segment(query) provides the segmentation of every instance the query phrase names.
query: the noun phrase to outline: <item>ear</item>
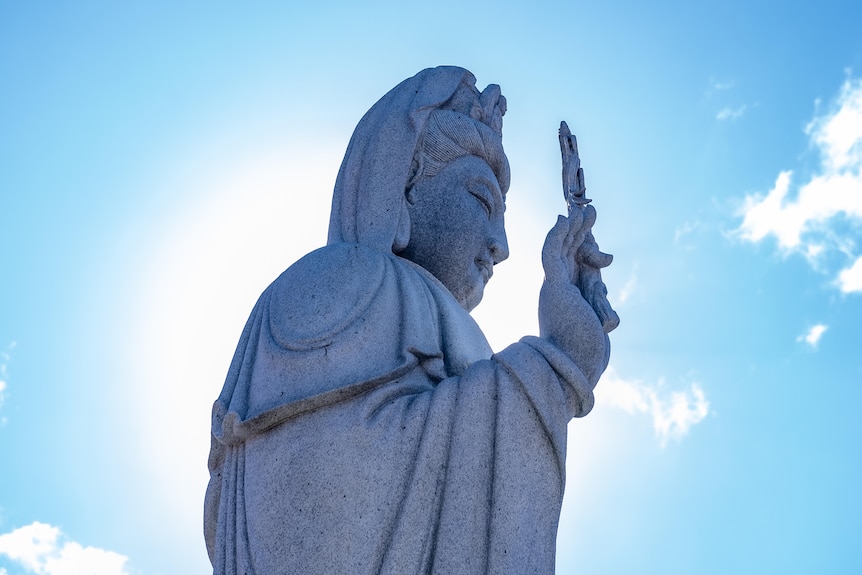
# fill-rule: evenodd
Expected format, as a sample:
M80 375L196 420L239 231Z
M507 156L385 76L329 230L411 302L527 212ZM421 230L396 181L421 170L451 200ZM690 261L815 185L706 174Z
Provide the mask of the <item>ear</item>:
M401 202L396 233L393 242L393 253L398 253L404 250L409 243L411 227L411 222L408 207L408 202L412 202L411 198L412 188L406 192L404 200Z
M410 185L405 192L405 198L407 204L414 205L416 200L416 196L415 185Z

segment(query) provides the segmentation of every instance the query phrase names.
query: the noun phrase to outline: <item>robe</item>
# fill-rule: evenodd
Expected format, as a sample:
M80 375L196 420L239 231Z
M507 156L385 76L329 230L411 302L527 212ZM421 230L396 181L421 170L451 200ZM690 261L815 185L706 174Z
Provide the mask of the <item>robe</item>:
M263 292L244 329L222 392L213 409L210 479L205 506L205 533L215 575L546 574L554 572L556 533L564 489L567 421L587 413L593 405L592 386L569 357L540 337L527 337L494 355L476 323L435 277L414 263L360 244L339 242L314 251L293 265Z

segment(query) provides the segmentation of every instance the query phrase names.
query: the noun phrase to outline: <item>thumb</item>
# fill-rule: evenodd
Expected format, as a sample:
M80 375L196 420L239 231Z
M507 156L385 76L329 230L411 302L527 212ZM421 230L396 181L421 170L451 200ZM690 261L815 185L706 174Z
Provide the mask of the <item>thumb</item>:
M556 223L547 235L542 252L542 262L545 273L545 279L550 282L567 281L569 276L563 250L563 244L569 232L569 222L567 218L561 215L559 215Z

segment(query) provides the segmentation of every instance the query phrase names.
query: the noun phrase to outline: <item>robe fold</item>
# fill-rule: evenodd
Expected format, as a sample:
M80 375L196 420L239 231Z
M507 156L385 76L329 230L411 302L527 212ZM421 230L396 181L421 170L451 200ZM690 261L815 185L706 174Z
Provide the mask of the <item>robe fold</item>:
M592 386L569 358L542 338L527 337L494 355L476 323L434 276L407 260L355 243L334 243L304 257L282 274L260 297L242 335L222 392L213 408L210 479L205 506L205 533L216 575L513 574L554 573L556 531L564 489L567 421L588 413L593 404Z

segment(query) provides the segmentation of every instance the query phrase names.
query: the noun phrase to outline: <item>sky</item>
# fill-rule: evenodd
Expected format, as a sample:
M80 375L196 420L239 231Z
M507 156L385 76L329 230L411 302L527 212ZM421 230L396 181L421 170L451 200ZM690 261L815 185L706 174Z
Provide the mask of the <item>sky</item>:
M426 67L452 63L472 70L480 86L499 83L508 101L503 138L513 172L506 217L511 257L498 267L475 316L496 351L536 330L543 238L564 208L556 130L563 119L577 135L589 194L599 214L594 236L616 260L602 273L622 323L612 334L611 364L598 386L595 410L569 425L568 479L557 544L558 574L862 573L862 420L855 410L862 401L862 6L853 2L476 2L138 2L0 2L0 575L78 573L144 575L210 572L201 529L210 415L245 320L261 291L287 266L325 242L331 189L349 137L362 114L392 86Z

